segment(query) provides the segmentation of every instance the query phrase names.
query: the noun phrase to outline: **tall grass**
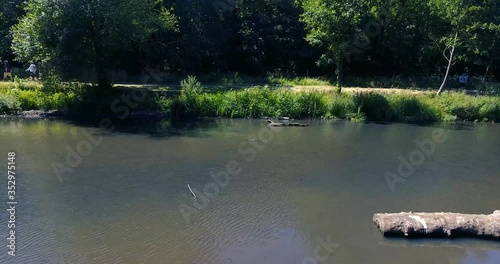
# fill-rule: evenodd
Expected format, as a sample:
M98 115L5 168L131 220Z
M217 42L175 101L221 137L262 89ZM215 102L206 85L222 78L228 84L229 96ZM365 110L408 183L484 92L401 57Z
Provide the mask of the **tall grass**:
M0 80L0 92L4 92L12 89L29 90L39 90L43 87L40 83L31 81L27 79L23 79L16 77L14 81L15 82L1 82Z
M201 88L193 89L185 83L180 97L169 99L170 109L174 115L179 118L214 117L240 118L253 117L269 117L288 116L294 118L332 118L349 119L357 121L417 122L450 121L466 120L471 121L500 121L500 96L470 96L463 93L447 92L439 96L424 94L387 93L359 93L353 94L345 93L305 91L297 92L284 89L272 89L267 87L253 88L234 91L211 93L204 92ZM200 83L191 81L199 87Z
M330 118L347 119L355 121L416 122L455 121L466 120L471 121L496 122L500 121L500 95L484 96L469 96L464 93L446 92L439 96L432 94L386 93L344 93L338 94L332 91L303 91L297 92L283 88L271 88L267 86L228 91L208 92L195 77L190 77L181 83L182 88L180 96L173 98L166 98L154 93L148 93L146 100L139 103L133 110L153 110L170 111L173 117L180 119L192 119L202 117L252 118L288 116L292 118ZM83 114L110 113L112 102L126 95L127 91L121 90L113 90L107 94L102 94L97 87L67 83L50 89L41 89L40 85L17 80L18 82L0 83L0 113L9 114L24 110L59 110L71 113Z

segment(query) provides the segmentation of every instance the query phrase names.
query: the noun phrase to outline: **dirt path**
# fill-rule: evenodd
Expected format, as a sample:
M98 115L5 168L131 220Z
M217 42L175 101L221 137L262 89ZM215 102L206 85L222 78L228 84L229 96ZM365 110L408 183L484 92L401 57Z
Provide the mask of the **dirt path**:
M433 93L436 91L428 90L405 89L393 88L374 88L352 87L341 88L343 91L352 93L357 92L368 92L391 93L407 93L416 94ZM181 87L180 85L152 85L130 84L115 84L114 87L127 88L148 88L157 91L168 91L173 92L180 91ZM253 87L261 87L265 85L233 85L215 84L210 85L203 85L209 91L219 91L236 90L248 88ZM324 92L336 90L336 86L309 86L295 85L293 86L280 86L283 88L289 89L293 91L313 91ZM269 86L272 87L280 87L278 86Z
M353 87L342 88L342 91L354 93L355 92L367 92L390 93L408 93L415 94L434 93L434 91L430 90L425 91L423 90L408 89L390 88L373 88ZM291 89L295 91L332 91L337 88L334 86L293 86Z

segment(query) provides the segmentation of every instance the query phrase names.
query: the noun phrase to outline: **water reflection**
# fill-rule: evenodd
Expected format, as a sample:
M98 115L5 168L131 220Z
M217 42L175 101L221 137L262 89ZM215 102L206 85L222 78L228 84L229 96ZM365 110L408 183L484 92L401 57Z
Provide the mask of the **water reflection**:
M500 257L500 250L493 250L489 251L468 251L462 262L462 264L495 264L499 263Z
M95 123L76 123L57 121L10 120L0 119L0 151L16 150L19 158L20 194L19 228L23 235L19 241L20 255L14 262L0 254L0 263L288 263L302 263L315 255L319 238L331 240L339 245L322 263L500 263L498 242L471 240L408 240L383 238L371 221L373 214L378 212L419 211L453 211L467 213L490 213L498 209L500 137L500 127L493 125L443 125L449 132L449 139L392 194L384 177L384 172L398 167L398 155L406 155L414 149L414 140L427 138L438 125L426 126L417 125L306 121L311 127L284 129L257 154L253 162L245 162L238 149L240 144L258 136L259 132L269 128L262 120L235 120L217 119L194 123L144 122L116 122L114 133L106 135L103 140L61 184L55 176L50 163L64 159L67 146L75 146L85 138L83 130L100 133ZM222 169L229 160L241 161L242 173L232 178L228 188L222 190L215 200L194 214L191 223L186 224L179 210L179 203L193 203L185 182L200 190L210 180L210 172ZM0 216L5 220L6 214L2 210Z

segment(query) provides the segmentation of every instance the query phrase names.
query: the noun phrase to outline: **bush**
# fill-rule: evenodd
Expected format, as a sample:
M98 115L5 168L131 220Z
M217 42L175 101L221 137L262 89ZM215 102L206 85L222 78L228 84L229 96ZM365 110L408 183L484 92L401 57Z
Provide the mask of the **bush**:
M202 84L198 81L196 77L192 76L188 76L188 78L181 81L181 93L179 97L171 104L172 110L175 114L177 118L184 118L188 119L193 118L200 116L201 112L199 108L199 98L203 92L203 88Z
M15 78L16 88L18 88L20 90L32 91L39 90L43 87L37 82L32 81L28 79L23 79L16 76Z
M24 110L38 110L42 109L43 99L43 95L41 92L32 90L28 90L24 91L22 90L15 93L19 101L20 101L21 107Z
M356 106L360 107L361 111L365 114L368 121L393 121L393 110L390 105L386 97L387 95L378 94L373 92L367 93L357 93L355 96Z
M0 114L12 114L21 111L21 105L20 103L14 95L8 94L0 94Z
M481 121L486 121L484 122L493 121L499 121L500 119L500 98L491 98L488 100L486 100L479 110L480 120Z
M359 108L360 107L356 107L354 100L352 95L344 93L340 93L342 94L335 94L331 100L331 101L328 107L328 110L330 117L343 119L347 119L350 114L358 113L357 112Z
M63 87L61 79L56 75L54 74L47 74L42 80L43 88L41 89L45 92L50 92L48 93L55 92L62 90Z

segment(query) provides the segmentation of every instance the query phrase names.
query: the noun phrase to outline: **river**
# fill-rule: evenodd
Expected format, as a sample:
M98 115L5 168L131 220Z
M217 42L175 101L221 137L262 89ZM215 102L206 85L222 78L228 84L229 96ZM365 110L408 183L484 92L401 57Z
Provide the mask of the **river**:
M500 126L492 124L455 124L429 125L358 123L339 121L305 121L310 127L269 128L263 120L235 120L221 119L187 123L129 121L110 123L106 132L93 124L47 120L18 120L0 119L1 190L2 210L0 263L198 263L247 264L259 263L282 264L325 263L464 263L500 263L500 246L498 242L469 239L425 239L409 240L383 237L372 222L373 213L409 211L479 213L488 214L500 209ZM7 246L7 154L10 150L16 152L16 257L9 256ZM188 183L196 197L191 196Z

